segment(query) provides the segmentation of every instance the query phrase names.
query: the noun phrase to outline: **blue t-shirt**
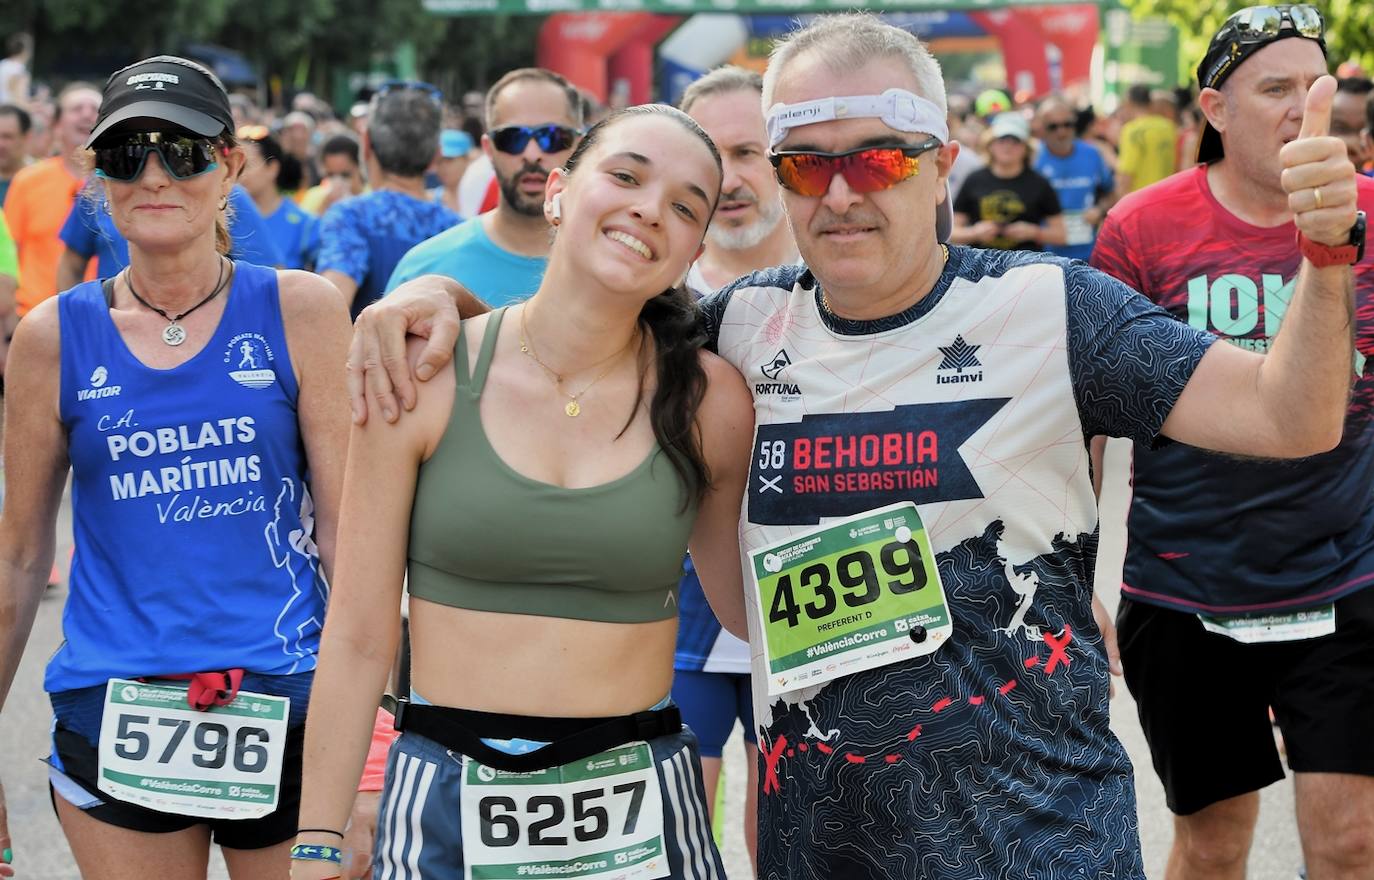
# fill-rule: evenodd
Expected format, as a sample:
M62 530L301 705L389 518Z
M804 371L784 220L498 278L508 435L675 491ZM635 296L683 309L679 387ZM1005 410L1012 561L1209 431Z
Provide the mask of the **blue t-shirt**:
M74 252L88 259L94 256L97 260L97 276L101 278L113 277L129 265L128 242L118 230L103 199L94 197L87 191L77 198L59 234L64 244ZM281 266L283 262L272 235L248 193L241 186L235 185L229 198L230 212L231 259L267 266Z
M349 277L359 286L350 311L354 317L366 306L381 296L386 282L402 257L414 246L457 224L458 216L446 207L390 190L379 190L346 199L327 210L320 222L320 249L315 271L333 270Z
M1059 198L1068 235L1066 246L1049 245L1045 249L1058 255L1075 259L1087 260L1091 254L1096 230L1082 218L1083 212L1094 205L1103 194L1111 191L1114 185L1113 175L1099 151L1083 140L1075 140L1070 155L1066 157L1056 156L1047 147L1039 150L1033 164L1033 169L1049 180Z
M174 369L151 369L132 355L113 322L99 281L78 285L59 297L62 340L60 406L73 472L73 514L76 549L63 621L64 641L48 665L44 687L51 693L98 685L112 677L154 676L240 668L268 675L298 674L314 669L328 592L312 535L314 515L297 412L298 389L286 342L275 270L239 262L218 328L199 354Z
M517 255L498 246L487 236L481 217L475 217L412 248L397 265L386 287L388 293L404 282L425 274L437 274L454 278L476 296L495 309L532 295L537 290L547 263L547 258Z
M282 267L292 269L313 269L319 246L318 219L307 213L288 198L283 198L277 210L264 219L270 234L282 255Z

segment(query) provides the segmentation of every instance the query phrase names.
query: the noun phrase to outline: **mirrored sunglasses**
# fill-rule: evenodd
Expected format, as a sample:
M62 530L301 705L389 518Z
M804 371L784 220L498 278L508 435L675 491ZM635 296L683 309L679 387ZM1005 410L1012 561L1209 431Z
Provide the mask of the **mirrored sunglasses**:
M169 175L178 180L187 180L218 168L218 143L212 139L160 132L149 132L132 135L95 147L95 173L104 178L126 182L134 181L140 176L150 153L157 153Z
M797 194L805 196L820 196L827 192L835 175L841 174L850 189L861 194L887 189L919 173L919 155L942 146L940 139L932 137L918 144L866 147L835 153L811 151L782 151L769 156L781 185Z
M502 153L517 154L523 153L532 139L544 153L554 153L571 149L580 133L576 128L549 124L535 127L523 126L506 126L489 132L489 137L493 146Z
M393 92L411 90L425 93L436 103L442 104L443 94L439 88L427 82L395 79L384 82L376 88L375 96L379 98Z
M1232 16L1228 23L1234 30L1234 37L1244 41L1260 41L1274 38L1285 30L1291 29L1301 36L1312 39L1322 39L1324 32L1324 24L1321 14L1313 5L1257 6L1243 9Z

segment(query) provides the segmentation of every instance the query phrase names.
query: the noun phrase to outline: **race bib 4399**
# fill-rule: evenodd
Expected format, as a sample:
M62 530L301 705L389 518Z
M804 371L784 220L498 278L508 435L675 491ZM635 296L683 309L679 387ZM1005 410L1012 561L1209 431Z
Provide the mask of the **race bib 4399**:
M819 684L846 675L936 651L952 632L952 621L932 550L915 505L907 501L857 515L751 552L750 557L761 613L770 695Z

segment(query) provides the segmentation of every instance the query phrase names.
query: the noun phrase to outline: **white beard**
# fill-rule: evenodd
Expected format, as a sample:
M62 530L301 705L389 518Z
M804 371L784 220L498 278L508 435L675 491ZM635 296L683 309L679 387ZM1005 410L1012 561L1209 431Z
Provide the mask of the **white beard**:
M747 250L760 244L775 230L783 215L783 209L780 201L774 201L770 206L762 202L758 202L759 218L751 224L735 227L713 223L708 227L707 238L710 243L724 250Z

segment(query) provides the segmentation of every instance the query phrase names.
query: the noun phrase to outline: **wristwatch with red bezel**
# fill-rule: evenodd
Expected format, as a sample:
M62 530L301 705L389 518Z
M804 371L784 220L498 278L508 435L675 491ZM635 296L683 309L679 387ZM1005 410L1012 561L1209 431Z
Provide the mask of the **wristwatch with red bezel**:
M1319 269L1335 265L1353 265L1363 259L1365 247L1366 225L1366 215L1364 211L1358 211L1355 223L1352 227L1348 244L1340 246L1327 246L1311 240L1304 236L1301 232L1297 232L1297 242L1302 256Z

